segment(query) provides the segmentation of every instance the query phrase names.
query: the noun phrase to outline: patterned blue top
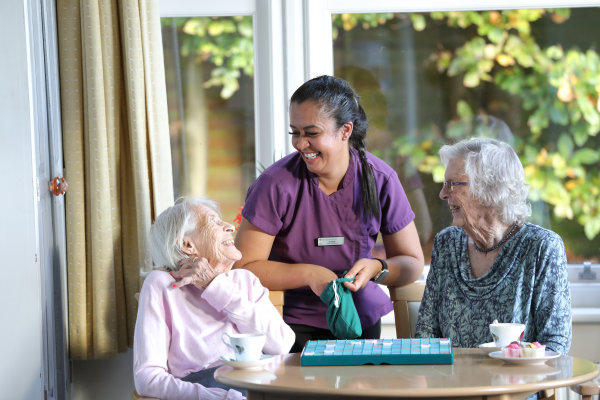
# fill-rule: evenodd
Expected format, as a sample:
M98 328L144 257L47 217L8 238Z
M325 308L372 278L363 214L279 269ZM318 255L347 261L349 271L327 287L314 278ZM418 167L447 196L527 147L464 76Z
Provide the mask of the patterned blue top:
M556 233L526 222L501 249L491 269L484 275L478 278L472 277L467 245L467 234L460 228L452 226L445 229L436 235L432 255L430 268L416 326L416 337L450 337L456 347L474 347L493 340L489 331L489 325L495 318L500 322L514 322L526 324L523 341L538 341L554 351L566 355L570 349L572 320L570 294L565 251L562 239Z

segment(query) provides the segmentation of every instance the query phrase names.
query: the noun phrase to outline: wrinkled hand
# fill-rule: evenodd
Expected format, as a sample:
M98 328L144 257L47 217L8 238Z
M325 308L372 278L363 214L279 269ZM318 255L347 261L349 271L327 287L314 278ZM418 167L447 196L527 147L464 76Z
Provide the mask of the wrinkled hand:
M179 270L171 273L171 276L176 279L177 283L173 284L174 289L190 284L202 289L206 288L218 274L227 271L220 271L213 269L206 258L193 257L182 260L177 264L181 266Z
M316 295L320 297L323 292L329 283L333 280L337 279L338 277L334 272L324 267L321 267L314 270L311 274L309 282L309 286Z
M345 282L343 283L350 291L356 292L364 287L381 269L381 264L378 260L366 258L359 259L345 275L344 277L349 278L355 277L354 281L350 282Z

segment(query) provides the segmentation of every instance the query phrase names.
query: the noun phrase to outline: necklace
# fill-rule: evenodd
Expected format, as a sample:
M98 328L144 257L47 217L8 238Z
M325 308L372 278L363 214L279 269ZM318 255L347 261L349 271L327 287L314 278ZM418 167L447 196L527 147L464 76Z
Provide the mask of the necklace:
M487 249L485 249L479 248L474 240L473 241L474 248L478 251L483 253L487 253L492 251L498 248L506 242L512 235L516 229L518 225L518 221L516 221L509 232L508 233L502 240L495 245Z

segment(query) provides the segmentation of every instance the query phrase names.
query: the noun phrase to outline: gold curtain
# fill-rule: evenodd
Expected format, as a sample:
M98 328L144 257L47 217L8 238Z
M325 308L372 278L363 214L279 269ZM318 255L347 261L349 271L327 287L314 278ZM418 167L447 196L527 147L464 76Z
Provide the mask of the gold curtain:
M66 197L69 352L72 359L95 359L113 356L131 347L137 307L134 295L140 289L140 272L150 270L152 265L147 243L148 230L156 215L173 202L173 193L163 57L157 0L57 0L61 101L65 174L69 189Z

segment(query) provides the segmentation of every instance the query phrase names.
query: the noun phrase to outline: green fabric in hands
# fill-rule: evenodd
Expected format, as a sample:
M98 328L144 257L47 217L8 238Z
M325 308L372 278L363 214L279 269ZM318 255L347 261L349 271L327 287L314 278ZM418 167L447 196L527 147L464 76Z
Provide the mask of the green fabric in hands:
M328 307L326 314L326 319L330 330L338 339L354 339L358 337L362 334L362 329L358 313L355 306L351 291L344 286L343 282L355 280L353 278L339 278L331 281L321 295L320 298Z

